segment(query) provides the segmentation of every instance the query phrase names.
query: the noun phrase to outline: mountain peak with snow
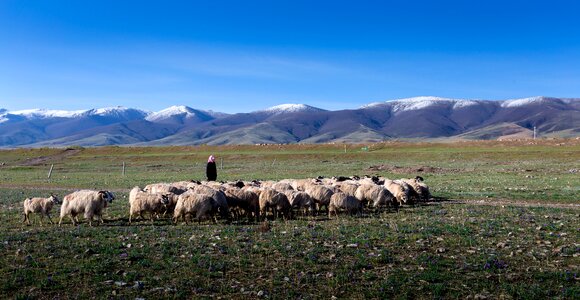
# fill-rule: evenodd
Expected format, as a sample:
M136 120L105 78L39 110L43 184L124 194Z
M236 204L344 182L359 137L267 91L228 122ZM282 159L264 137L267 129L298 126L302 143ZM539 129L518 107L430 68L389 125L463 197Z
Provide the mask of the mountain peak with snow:
M382 102L376 102L360 107L363 109L383 106L391 108L394 113L400 112L423 109L431 106L440 105L450 105L454 109L475 105L483 100L460 99L446 98L442 97L428 96L418 96L420 97L404 98L384 101Z
M303 104L281 104L266 109L258 111L259 112L263 112L275 114L290 113L304 112L308 112L325 111L322 109L311 106Z
M187 106L181 105L174 105L160 111L152 113L146 117L147 121L158 123L168 123L181 124L201 122L211 120L215 118L213 114L217 114L219 113L207 112L191 108Z
M516 99L511 99L502 101L501 106L504 107L518 107L527 105L532 104L536 104L549 100L549 98L542 96L534 96L536 97L531 97Z

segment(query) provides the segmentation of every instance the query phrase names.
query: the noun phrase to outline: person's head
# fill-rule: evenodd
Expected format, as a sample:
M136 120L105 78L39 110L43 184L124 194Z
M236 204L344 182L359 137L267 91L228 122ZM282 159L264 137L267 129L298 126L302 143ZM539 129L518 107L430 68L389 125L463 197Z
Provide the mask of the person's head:
M208 162L215 162L215 157L212 155L210 155L208 159Z

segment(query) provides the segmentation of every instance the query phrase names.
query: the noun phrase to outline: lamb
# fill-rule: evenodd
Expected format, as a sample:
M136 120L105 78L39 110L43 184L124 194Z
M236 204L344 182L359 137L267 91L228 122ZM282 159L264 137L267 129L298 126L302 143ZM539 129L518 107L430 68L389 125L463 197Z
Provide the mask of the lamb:
M264 188L260 194L259 199L260 213L264 216L266 216L269 209L271 209L274 217L277 217L279 213L282 213L285 219L289 219L291 216L291 207L288 199L286 195L282 193L276 191L270 188Z
M259 196L255 193L251 191L237 188L228 188L225 192L226 198L228 205L232 211L236 208L244 211L248 217L253 216L257 222L259 219L259 213L260 209L259 204Z
M397 205L392 194L386 189L382 186L376 185L362 185L358 187L356 192L355 197L364 204L365 203L373 203L373 207L386 206L391 204L397 208Z
M180 218L183 218L184 223L188 224L188 216L193 216L193 214L198 221L198 224L200 224L203 217L212 217L218 211L219 207L218 203L210 196L206 194L200 194L189 191L179 196L174 212L173 221L176 225ZM213 217L214 222L216 222Z
M50 212L54 204L60 204L59 199L55 195L51 194L49 198L37 198L39 197L31 198L26 198L23 203L24 211L24 218L23 222L25 222L30 226L30 213L40 213L41 218L40 221L41 226L43 225L42 220L43 222L44 216L47 216L51 224L54 224L50 216Z
M60 215L59 226L61 225L64 217L69 215L74 226L78 222L77 215L84 214L85 219L89 219L89 226L92 226L93 216L97 216L101 223L104 223L102 216L103 211L115 198L111 192L106 191L80 190L67 195L63 199Z
M283 192L287 197L292 208L295 208L302 211L303 215L309 213L313 213L315 209L315 203L311 196L305 192L290 190Z
M402 185L395 181L386 179L384 183L384 187L393 195L398 203L398 205L406 204L409 199L408 193L407 193Z
M352 196L347 195L346 193L339 192L332 195L329 206L329 218L331 217L333 212L338 218L338 210L344 210L351 214L360 213L362 209L362 205L360 201L356 198Z
M311 196L317 205L318 211L320 211L322 206L325 206L327 209L330 202L331 197L334 192L328 187L320 185L312 185L307 188L305 192Z
M153 215L158 214L162 212L165 213L170 202L168 195L160 193L156 193L152 194L142 191L137 185L131 191L129 195L129 202L130 206L129 217L129 224L131 224L133 215L138 214L143 220L144 218L142 214L146 212L150 214L150 219L153 223Z

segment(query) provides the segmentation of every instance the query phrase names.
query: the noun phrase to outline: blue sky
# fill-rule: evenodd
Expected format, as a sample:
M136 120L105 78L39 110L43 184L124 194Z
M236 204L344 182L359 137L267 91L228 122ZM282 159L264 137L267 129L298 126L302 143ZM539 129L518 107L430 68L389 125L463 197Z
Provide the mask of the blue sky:
M570 1L218 1L147 1L1 0L0 5L0 107L12 110L35 108L64 109L84 109L119 105L157 111L172 105L186 105L196 108L227 112L246 112L284 103L303 103L331 110L358 107L367 103L391 99L429 95L454 98L505 99L542 95L561 97L580 97L580 4Z

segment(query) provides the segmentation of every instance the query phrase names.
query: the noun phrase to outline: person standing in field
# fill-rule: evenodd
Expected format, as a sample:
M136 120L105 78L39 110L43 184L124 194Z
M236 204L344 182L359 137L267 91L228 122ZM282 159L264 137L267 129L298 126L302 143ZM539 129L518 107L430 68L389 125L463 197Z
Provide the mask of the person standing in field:
M215 157L212 155L210 155L207 163L206 170L207 180L210 181L216 181L217 177L217 169L215 161Z

